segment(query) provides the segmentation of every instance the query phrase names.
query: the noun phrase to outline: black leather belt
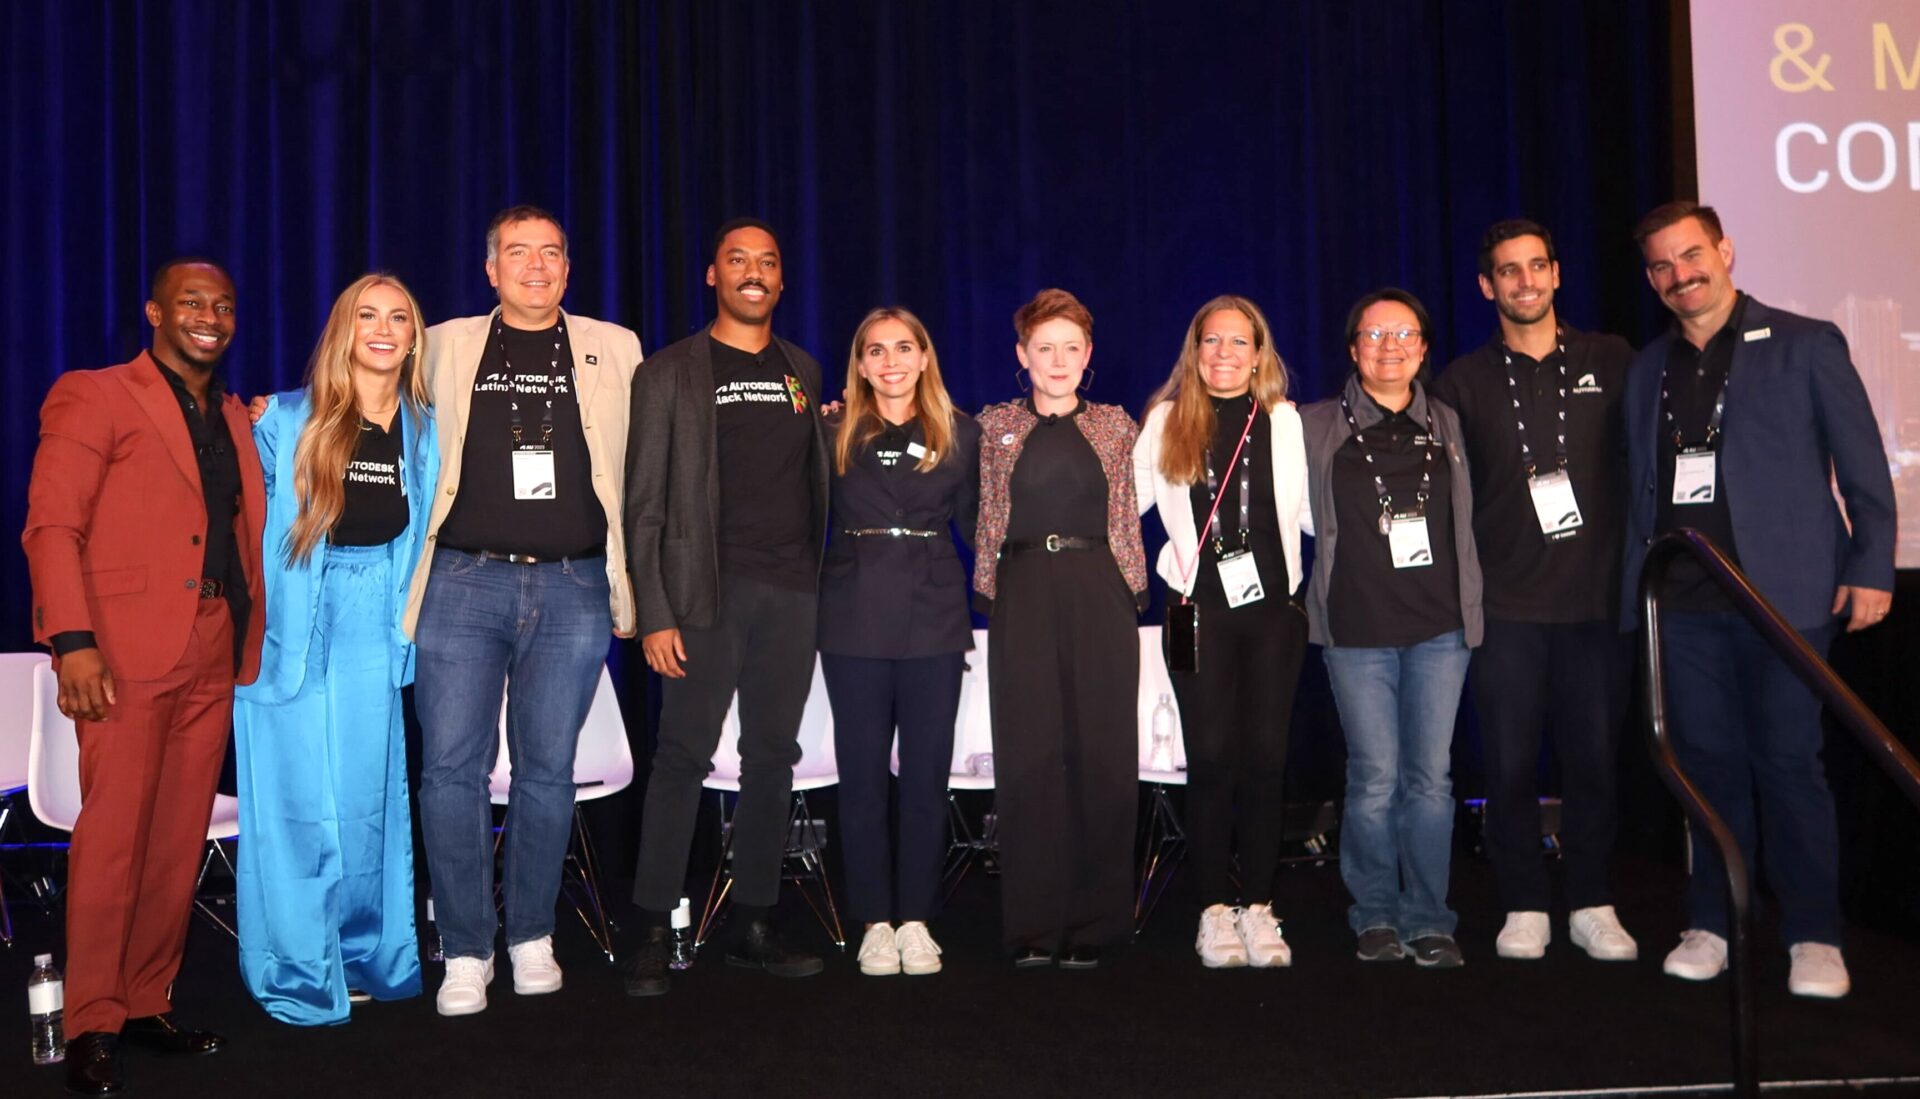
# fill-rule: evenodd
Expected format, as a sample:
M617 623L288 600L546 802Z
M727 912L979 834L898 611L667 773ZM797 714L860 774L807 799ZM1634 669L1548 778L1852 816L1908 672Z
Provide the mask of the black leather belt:
M1058 552L1064 550L1098 550L1107 548L1109 542L1103 538L1089 538L1049 534L1043 538L1009 540L1002 546L1002 555L1014 553L1042 550L1049 552Z
M559 562L563 560L578 560L604 556L605 552L604 547L594 547L583 551L565 554L560 556L538 556L450 546L440 547L485 559L520 565L533 565Z
M215 579L202 579L199 583L199 599L216 599L223 598L225 586L223 581Z
M899 537L936 538L940 532L935 531L897 527L885 528L843 528L841 534L856 537Z

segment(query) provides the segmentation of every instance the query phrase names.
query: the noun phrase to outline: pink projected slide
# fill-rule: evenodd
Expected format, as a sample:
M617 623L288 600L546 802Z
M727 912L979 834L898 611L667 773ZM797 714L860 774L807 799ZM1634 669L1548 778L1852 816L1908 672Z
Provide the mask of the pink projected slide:
M1691 29L1700 200L1716 208L1735 247L1734 284L1772 305L1832 321L1844 331L1877 416L1900 501L1898 567L1920 567L1920 4L1910 0L1692 0Z

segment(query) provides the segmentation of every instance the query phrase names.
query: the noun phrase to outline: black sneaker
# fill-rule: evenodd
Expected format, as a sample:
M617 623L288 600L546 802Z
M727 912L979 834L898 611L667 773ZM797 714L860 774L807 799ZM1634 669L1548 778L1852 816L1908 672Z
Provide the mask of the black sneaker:
M1377 927L1362 931L1358 938L1357 956L1361 961L1370 962L1399 961L1405 957L1406 953L1395 930L1391 928Z
M728 965L760 969L773 976L795 978L812 976L821 973L825 965L818 956L787 946L767 919L757 919L750 922L730 939L723 958Z
M1100 951L1098 947L1083 945L1068 945L1058 958L1056 963L1061 970L1074 971L1082 971L1096 969L1100 963Z
M661 996L669 991L669 964L672 949L671 932L667 927L649 927L640 947L623 963L622 972L626 994L633 997Z
M1416 964L1421 967L1440 968L1451 968L1463 966L1464 961L1461 949L1451 935L1434 934L1421 936L1410 940L1406 945Z

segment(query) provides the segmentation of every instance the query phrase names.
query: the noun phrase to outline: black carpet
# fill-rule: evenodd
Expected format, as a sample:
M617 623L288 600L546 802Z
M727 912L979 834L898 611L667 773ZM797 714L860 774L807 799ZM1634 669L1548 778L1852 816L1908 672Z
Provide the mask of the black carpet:
M1500 961L1491 946L1499 923L1487 866L1464 856L1456 864L1454 893L1468 965L1448 973L1355 961L1343 913L1346 899L1334 865L1290 867L1281 877L1279 905L1296 959L1291 970L1206 972L1192 953L1193 916L1175 892L1132 948L1111 953L1097 972L1013 971L997 948L997 882L975 873L934 928L945 949L945 972L930 977L861 977L850 955L832 954L824 976L789 982L723 966L713 948L661 998L631 1001L573 916L565 913L556 940L568 985L550 997L514 996L503 953L488 1012L459 1020L438 1018L431 1003L440 967L428 965L429 994L410 1002L361 1005L348 1025L317 1030L289 1028L265 1017L239 985L232 942L196 919L175 1002L185 1020L225 1031L229 1050L198 1062L129 1054L130 1095L149 1097L244 1093L280 1096L700 1095L763 1092L785 1095L1188 1095L1399 1096L1699 1084L1730 1080L1726 981L1697 986L1662 976L1658 963L1681 929L1679 873L1655 862L1622 860L1620 910L1644 953L1637 963L1597 964L1566 942L1562 915L1544 962ZM1757 985L1763 1080L1920 1076L1920 1027L1911 1004L1920 983L1920 944L1852 927L1847 952L1856 987L1842 1002L1803 1001L1785 993L1785 950L1762 922ZM34 951L59 950L57 922L16 899L17 944L0 955L0 1032L0 1096L55 1095L62 1073L28 1063L23 988ZM794 937L831 949L790 886L782 922Z

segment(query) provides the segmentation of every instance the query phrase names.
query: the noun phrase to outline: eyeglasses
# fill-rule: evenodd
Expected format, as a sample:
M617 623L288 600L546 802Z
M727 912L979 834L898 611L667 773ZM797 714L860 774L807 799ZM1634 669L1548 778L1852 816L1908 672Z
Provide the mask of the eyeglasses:
M1356 335L1360 342L1370 345L1381 345L1390 338L1404 347L1423 338L1423 333L1419 328L1405 327L1394 329L1386 329L1378 327L1371 327L1360 330Z

